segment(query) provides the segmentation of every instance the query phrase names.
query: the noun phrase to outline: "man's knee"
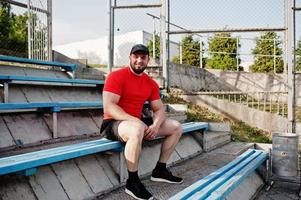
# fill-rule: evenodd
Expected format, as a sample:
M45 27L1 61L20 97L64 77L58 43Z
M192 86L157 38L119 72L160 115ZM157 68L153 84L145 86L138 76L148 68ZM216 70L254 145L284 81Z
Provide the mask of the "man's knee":
M174 128L174 133L178 135L180 137L181 136L183 131L182 124L180 122L176 121L175 120L173 124Z
M133 122L131 125L131 132L128 133L128 137L129 139L133 139L136 140L141 141L143 140L145 127L143 124L144 123Z
M167 128L168 134L169 135L174 135L178 137L181 137L183 131L182 126L182 124L181 123L177 121L172 119L168 119L166 122L169 124L165 127L169 127Z

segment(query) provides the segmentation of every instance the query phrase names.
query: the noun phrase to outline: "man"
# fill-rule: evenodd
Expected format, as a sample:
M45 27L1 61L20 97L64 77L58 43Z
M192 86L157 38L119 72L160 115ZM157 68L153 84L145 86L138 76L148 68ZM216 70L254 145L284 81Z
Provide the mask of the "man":
M181 124L177 121L166 118L164 108L160 96L159 88L155 81L150 78L144 71L149 61L149 52L146 46L139 44L132 47L129 58L130 60L130 66L125 67L109 74L106 80L103 92L104 118L101 129L101 133L111 140L118 140L126 144L124 151L129 177L126 183L125 192L133 197L137 199L153 199L152 194L148 192L138 177L138 163L143 140L151 140L159 136L165 136L164 140L162 144L159 159L155 168L152 172L151 180L155 181L173 183L181 183L183 179L172 175L166 168L166 164L181 136L182 132ZM149 101L151 107L153 111L153 116L151 122L141 120L141 114L145 101Z

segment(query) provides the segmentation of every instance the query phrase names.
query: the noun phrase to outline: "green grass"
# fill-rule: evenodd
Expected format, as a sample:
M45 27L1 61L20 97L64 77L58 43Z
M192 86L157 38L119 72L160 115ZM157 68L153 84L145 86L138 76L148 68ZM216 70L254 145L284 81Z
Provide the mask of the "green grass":
M231 139L234 141L246 142L265 143L272 143L271 138L269 133L257 128L251 127L243 122L241 121L231 122L231 133L232 131Z
M104 68L108 66L105 64L88 64L88 67L93 68Z
M163 102L172 104L175 103L186 104L188 105L187 116L187 121L195 121L218 122L225 122L230 123L231 129L231 140L237 142L244 142L265 143L271 143L271 138L268 132L266 132L257 128L252 127L248 125L241 121L237 121L223 116L224 115L217 114L210 111L205 107L203 107L189 103L179 97L170 95L171 96L165 97L163 98Z

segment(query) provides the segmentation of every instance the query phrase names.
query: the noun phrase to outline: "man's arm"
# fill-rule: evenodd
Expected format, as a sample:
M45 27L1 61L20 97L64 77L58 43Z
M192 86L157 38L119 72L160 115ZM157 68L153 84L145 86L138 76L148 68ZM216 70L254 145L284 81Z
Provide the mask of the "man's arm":
M153 123L151 126L150 125L146 131L146 135L145 139L151 140L155 138L158 134L158 131L161 125L164 121L166 118L166 116L163 104L161 100L162 99L157 99L159 100L151 101L150 104L152 109L154 113L153 114Z
M103 91L103 98L104 112L109 114L110 115L116 120L128 120L135 121L139 120L141 123L140 119L139 119L128 114L119 106L118 105L118 101L119 103L120 96L111 92Z
M151 101L150 104L153 111L153 124L159 127L160 127L163 122L166 118L166 116L163 103L162 103L161 99L157 99L159 100Z

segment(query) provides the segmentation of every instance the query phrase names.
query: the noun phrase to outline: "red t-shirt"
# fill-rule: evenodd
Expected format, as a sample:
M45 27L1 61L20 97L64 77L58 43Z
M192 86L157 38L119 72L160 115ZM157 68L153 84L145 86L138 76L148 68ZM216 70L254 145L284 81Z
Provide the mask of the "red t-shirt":
M111 92L120 96L120 101L119 99L118 105L127 113L135 117L140 118L140 117L145 101L152 101L160 99L160 93L159 88L156 82L149 77L145 72L140 76L135 75L131 70L129 66L110 73L106 79L103 91ZM104 119L110 119L112 118L108 113L104 113Z

